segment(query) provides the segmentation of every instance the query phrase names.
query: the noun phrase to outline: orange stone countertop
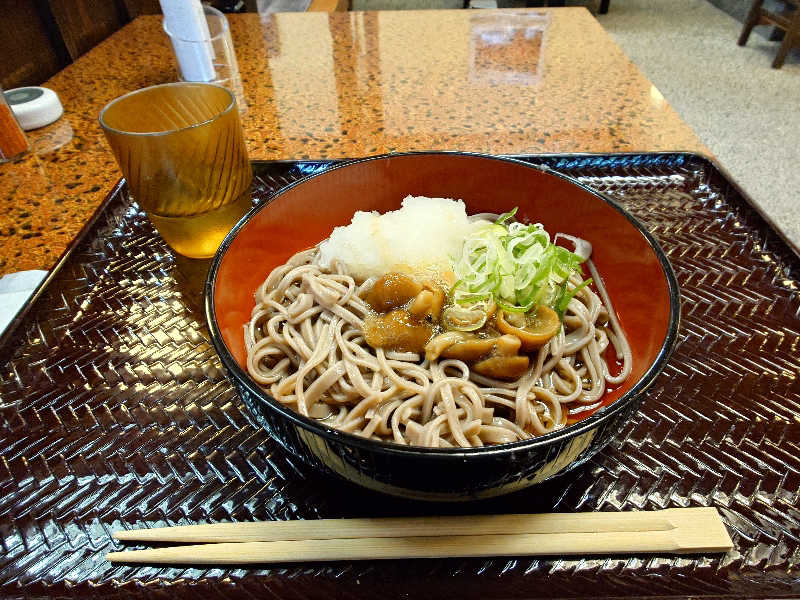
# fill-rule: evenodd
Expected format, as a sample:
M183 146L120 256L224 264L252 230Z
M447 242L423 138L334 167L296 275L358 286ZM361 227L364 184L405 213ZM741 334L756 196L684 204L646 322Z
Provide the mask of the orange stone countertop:
M667 151L682 150L710 154L708 150L584 7L547 9L298 13L229 15L247 105L243 125L251 159L357 157L394 151L444 149L500 153ZM172 51L161 28L160 16L143 16L133 21L44 84L58 93L66 112L57 123L28 134L34 149L17 162L0 164L0 275L20 270L50 268L121 176L96 119L106 102L134 89L176 80Z

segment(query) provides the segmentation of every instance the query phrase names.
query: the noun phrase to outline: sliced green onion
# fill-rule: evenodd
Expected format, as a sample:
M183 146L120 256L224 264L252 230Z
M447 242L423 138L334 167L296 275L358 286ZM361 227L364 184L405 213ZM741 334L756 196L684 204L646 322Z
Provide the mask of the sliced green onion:
M507 312L520 313L526 313L535 307L535 303L531 303L523 306L519 306L514 304L509 304L498 298L494 300L500 308Z
M454 303L462 305L470 305L486 301L491 299L493 295L490 293L485 293L481 294L467 294L460 296L456 299L454 299Z
M502 225L508 220L513 218L516 214L518 210L518 207L514 207L512 210L502 214L495 222L496 225Z
M461 255L453 261L453 268L457 281L450 291L451 302L463 307L474 303L485 302L490 295L499 306L508 312L526 312L539 304L545 304L555 309L565 297L566 282L583 260L580 256L552 243L549 235L540 224L526 225L512 220L518 210L514 209L501 215L493 224L482 226L466 239L463 245Z
M592 278L588 278L568 292L566 289L566 280L562 289L562 293L555 306L554 309L561 319L562 319L568 305L572 298L584 288L594 281Z

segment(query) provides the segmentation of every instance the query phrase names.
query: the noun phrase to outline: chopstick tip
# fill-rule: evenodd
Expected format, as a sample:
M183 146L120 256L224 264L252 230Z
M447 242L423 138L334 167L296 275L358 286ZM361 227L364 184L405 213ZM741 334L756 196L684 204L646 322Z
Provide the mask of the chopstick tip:
M148 534L150 530L142 529L127 530L123 529L124 530L119 530L112 533L112 538L121 541L140 541L144 539L148 539Z

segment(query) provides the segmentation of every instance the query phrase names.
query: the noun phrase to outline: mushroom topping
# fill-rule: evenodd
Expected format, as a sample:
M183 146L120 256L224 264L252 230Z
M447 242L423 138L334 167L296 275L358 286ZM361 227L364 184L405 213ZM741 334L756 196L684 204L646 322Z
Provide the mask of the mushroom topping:
M442 309L445 298L445 293L441 286L429 282L425 282L424 287L432 293L432 301L430 314L434 321L439 321L441 316Z
M505 334L496 339L496 346L493 354L500 356L512 356L517 355L521 347L521 342L517 336Z
M465 333L455 331L451 331L436 336L429 341L425 347L426 358L431 361L438 359L442 352L450 346L464 340L469 339L470 335Z
M468 306L452 305L445 309L443 316L443 323L446 328L459 331L474 331L482 328L488 319L495 313L497 306L493 301L489 301Z
M399 273L389 273L376 280L363 299L378 313L383 313L403 306L422 291L422 285L409 276Z
M541 304L535 309L525 314L506 312L502 310L498 310L496 318L497 329L502 333L516 336L521 341L523 351L531 351L539 348L548 342L551 338L557 334L561 326L560 320L557 313L552 309Z
M446 358L458 359L467 362L472 362L493 351L497 342L497 338L485 338L472 337L463 340L449 346L441 352L441 357Z
M432 310L434 298L433 293L428 290L422 290L411 303L408 308L408 312L413 316L418 318L422 318L430 314Z
M529 358L526 356L516 356L493 356L478 362L471 366L471 369L478 373L495 379L512 380L518 379L529 369Z
M404 352L412 352L420 354L425 351L425 348L433 333L433 325L423 320L416 319L403 309L398 309L384 314L366 317L364 324L364 339L371 347Z
M427 281L422 284L424 288L417 295L408 307L409 313L419 318L428 317L434 322L439 322L445 297L444 290L438 285Z
M426 359L435 360L440 357L458 359L467 362L472 362L488 355L509 356L516 355L521 345L520 341L515 336L505 335L498 337L481 338L473 334L461 332L448 332L435 336L426 346Z

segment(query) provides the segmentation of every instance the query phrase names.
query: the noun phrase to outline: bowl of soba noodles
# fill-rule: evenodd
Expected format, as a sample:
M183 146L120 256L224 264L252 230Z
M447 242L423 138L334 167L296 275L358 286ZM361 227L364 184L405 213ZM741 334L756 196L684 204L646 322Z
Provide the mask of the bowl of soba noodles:
M289 185L245 216L229 234L215 256L206 285L206 314L213 343L248 412L287 452L323 472L387 494L418 499L450 501L493 497L534 485L582 465L617 435L646 398L646 391L663 368L676 342L680 310L677 280L658 242L634 217L610 199L557 172L512 159L458 152L424 152L381 156L343 163Z

